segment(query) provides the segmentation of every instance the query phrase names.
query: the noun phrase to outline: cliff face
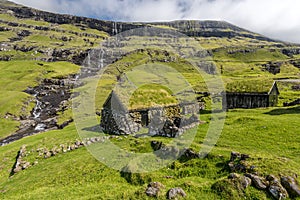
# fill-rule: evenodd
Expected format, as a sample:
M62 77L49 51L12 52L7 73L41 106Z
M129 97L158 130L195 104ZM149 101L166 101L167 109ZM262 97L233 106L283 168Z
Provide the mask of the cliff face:
M258 34L256 34L223 21L177 21L169 22L147 23L129 23L106 21L95 19L90 18L59 14L52 13L38 10L22 6L17 5L12 3L2 3L6 1L2 1L0 4L0 8L3 12L9 10L13 12L13 15L19 18L28 18L36 20L42 20L50 23L63 24L79 24L87 26L87 27L108 33L110 35L114 35L123 31L148 26L164 26L176 29L180 32L189 36L200 37L226 37L224 38L242 37L260 40L265 41L276 41Z
M58 14L42 11L27 7L23 6L19 6L15 4L11 3L3 3L4 1L0 3L0 8L3 12L8 10L13 12L13 15L19 18L28 18L33 19L38 21L42 20L50 23L61 24L80 24L85 25L90 28L95 29L109 33L111 36L119 32L141 27L146 25L139 24L127 23L117 23L109 21L106 21L89 18L69 15L62 14Z
M270 41L268 42L275 41L275 40L268 38L258 34L253 33L249 31L233 25L227 22L223 21L173 21L175 22L170 22L154 23L152 24L159 25L168 26L174 28L183 33L189 36L198 37L218 37L222 38L222 37L226 38L243 37L247 38L260 40L265 41Z

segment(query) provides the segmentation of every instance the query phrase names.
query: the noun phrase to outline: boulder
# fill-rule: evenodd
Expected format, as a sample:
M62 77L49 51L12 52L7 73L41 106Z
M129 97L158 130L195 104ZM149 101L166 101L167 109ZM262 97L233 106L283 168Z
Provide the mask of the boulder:
M247 154L241 154L241 160L245 160L250 158L251 157Z
M286 189L290 196L291 197L295 198L300 197L300 188L296 180L293 178L289 176L284 176L282 177L281 178L281 182L282 186Z
M229 162L228 165L229 168L231 172L243 172L243 173L247 172L247 167L246 163L242 162L237 163L237 164L233 162Z
M151 187L147 187L146 191L145 192L147 196L153 197L157 197L159 192L159 189L157 188Z
M251 185L252 184L252 180L249 178L245 176L242 176L240 180L240 183L243 188L244 189L245 189Z
M241 154L237 152L231 152L230 162L232 162L236 160L236 159L240 159L241 158Z
M200 158L200 154L194 151L190 148L186 148L182 151L184 152L182 156L183 157L189 160L190 159L195 159Z
M168 199L177 199L178 196L186 197L187 196L185 192L182 188L178 187L177 188L173 188L168 191L167 196Z
M275 75L279 73L280 73L281 69L281 67L283 64L283 62L270 62L266 64L264 64L262 65L266 71L267 71Z
M228 177L228 179L235 179L240 177L240 175L235 173L231 173Z
M145 192L148 196L152 197L156 197L158 196L161 189L165 188L165 187L162 183L158 182L153 182L149 183Z
M245 174L245 176L251 179L252 183L252 185L256 188L260 190L266 190L267 188L267 184L266 182L263 178L256 175L250 174Z
M288 198L289 195L288 194L284 187L281 185L279 180L273 175L268 175L266 178L267 181L269 181L268 192L271 194L273 198L279 200Z
M234 180L233 181L233 182L236 188L242 188L243 190L250 186L252 182L252 180L248 177L244 176L240 176L240 175L235 173L231 173L228 177L228 179Z

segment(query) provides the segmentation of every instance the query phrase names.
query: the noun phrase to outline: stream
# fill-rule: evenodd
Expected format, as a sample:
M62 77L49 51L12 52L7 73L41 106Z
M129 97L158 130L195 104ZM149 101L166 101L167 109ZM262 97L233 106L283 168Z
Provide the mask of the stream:
M24 119L20 120L21 124L18 130L13 134L5 138L0 140L0 146L3 146L20 139L24 137L36 134L43 132L62 128L71 122L65 122L63 126L58 124L57 125L58 112L63 112L69 108L69 101L71 97L71 90L74 85L76 80L76 76L70 76L64 79L47 79L43 80L39 86L32 88L28 88L25 92L31 95L35 98L35 106L31 112L31 115Z

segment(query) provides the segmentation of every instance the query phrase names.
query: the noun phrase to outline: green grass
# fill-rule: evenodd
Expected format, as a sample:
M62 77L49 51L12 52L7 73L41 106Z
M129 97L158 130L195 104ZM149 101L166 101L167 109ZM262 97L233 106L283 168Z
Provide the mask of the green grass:
M50 23L42 21L35 20L29 19L21 19L14 16L10 14L5 14L1 13L0 16L1 20L7 21L10 22L16 22L22 24L30 25L41 26L49 26L50 24Z
M267 45L265 46L276 45L276 43L272 42L262 41L254 39L240 37L230 38L225 38L207 37L209 38L197 37L199 38L195 38L198 40L202 47L208 50L222 48L226 47L233 48L231 47L239 48L242 46L248 47L252 48L250 47L258 48L256 47Z
M129 104L129 108L132 109L138 109L159 106L163 105L164 106L168 105L177 104L177 101L175 97L170 95L173 93L169 89L159 85L152 84L148 84L143 86L139 88L134 92L130 98Z
M18 60L23 60L21 61L28 60L34 60L38 58L42 57L42 54L38 52L34 51L23 52L14 50L11 50L7 51L2 51L0 52L0 56L7 56L11 58L11 60L17 61Z
M10 135L12 133L16 131L17 131L17 127L21 124L17 121L12 119L7 118L9 119L2 119L4 118L0 119L0 125L1 133L0 137L2 138L3 136L3 138Z
M61 30L65 30L74 32L83 33L96 34L94 35L100 36L105 38L109 36L106 32L100 31L96 29L86 28L87 27L81 28L77 26L67 24L63 24L56 27Z
M269 93L274 83L274 80L269 79L265 79L261 78L262 79L249 79L242 81L234 81L226 85L226 90L227 92L240 93Z
M80 199L84 198L93 199L101 198L106 199L116 198L127 199L149 199L144 193L148 181L159 181L166 186L158 199L165 199L164 195L170 187L182 187L186 192L189 199L215 199L221 197L211 190L211 186L217 181L226 177L228 172L222 170L232 150L250 154L251 158L249 162L255 165L264 176L270 173L277 175L280 173L285 174L299 173L299 159L300 151L298 143L300 139L297 133L299 117L299 106L292 109L283 109L278 112L278 108L247 110L232 110L227 115L225 126L216 146L206 159L193 160L182 162L177 161L169 166L158 171L131 176L131 178L124 176L120 172L110 169L93 158L85 148L80 149L70 153L61 154L47 160L39 158L37 165L15 175L11 178L8 178L10 170L14 162L14 158L20 146L27 143L28 150L44 147L49 148L74 141L78 138L74 125L59 131L53 131L26 138L1 148L0 160L2 160L0 174L0 195L5 199L22 199L51 198ZM122 137L122 140L114 139L115 144L124 149L139 152L147 152L151 150L150 140L161 140L167 143L169 139L161 138L144 138ZM192 145L195 150L200 150L208 123L199 127L198 133ZM256 196L261 199L266 199L266 195L254 189L249 188L246 195L251 196ZM36 154L33 150L28 159L36 160ZM201 119L209 121L210 114L203 114ZM165 176L173 176L175 179L166 179Z
M294 90L293 91L292 86L299 85L299 83L282 82L278 81L280 82L277 82L279 90L280 90L279 103L279 105L283 105L283 103L288 103L292 102L296 100L300 97L300 91Z
M213 150L206 159L193 160L184 162L176 161L172 164L155 172L131 175L130 178L115 170L109 168L92 157L85 148L80 149L70 153L60 154L55 157L45 160L37 156L36 148L46 147L50 149L61 144L70 144L79 138L73 123L64 130L52 131L25 138L1 148L0 160L2 160L0 167L0 197L4 199L48 199L52 198L75 199L150 199L144 193L148 181L160 181L167 187L161 191L161 196L157 199L165 199L165 194L170 187L181 187L188 193L188 199L218 199L223 197L212 191L211 186L216 182L225 178L229 173L222 170L229 157L231 151L238 151L252 155L250 161L264 175L271 173L277 175L281 173L288 174L299 173L299 159L300 151L298 144L300 139L297 133L299 117L299 107L293 108L277 108L246 110L231 110L227 115L226 122L222 134ZM70 73L76 73L78 67L64 62L54 63L44 63L40 66L34 61L27 63L15 61L3 64L2 70L3 74L10 74L11 81L5 83L7 88L21 90L29 83L33 85L37 84L36 77L61 77ZM112 142L121 148L134 152L151 152L150 140L160 140L168 144L170 139L162 138L144 138L122 137L122 139L113 139ZM27 144L27 149L31 151L27 158L31 163L38 159L38 164L9 178L9 174L17 152L22 144ZM112 89L112 85L116 83L116 70L112 66L98 83L97 96L98 101L103 103ZM200 126L191 147L197 151L200 150L211 119L210 114L201 114L201 120L208 122ZM176 67L192 85L203 84L203 80L187 65L178 65L169 62L169 66ZM160 99L156 97L159 93L152 92L154 85L143 85L133 94L135 102L142 105L148 100L141 95L146 91L155 97L159 102L165 102L165 98ZM245 196L266 199L266 195L250 187L246 192ZM124 63L134 62L139 57L137 65L141 64L147 59L142 55L131 55L134 57L123 59ZM134 71L138 74L132 74L136 83L142 83L145 78L141 71ZM5 121L2 125L4 130L8 127L16 127L13 121ZM70 117L71 110L61 115L61 122ZM166 179L165 176L173 176L175 179ZM122 70L122 64L120 60L117 64ZM17 80L25 80L19 86ZM85 86L76 90L85 91ZM289 85L283 87L289 92ZM16 85L10 86L14 79ZM154 75L151 80L157 80ZM156 89L162 89L158 84ZM173 77L173 73L168 74Z
M0 33L0 41L7 42L11 41L8 39L13 38L17 36L15 32L11 31L4 31L6 32L3 31L1 32Z
M226 184L229 193L216 193L210 187L217 182L219 183L227 177L229 172L223 170L232 150L251 155L249 161L264 176L271 173L276 175L281 174L300 174L299 119L299 106L287 108L279 107L275 108L246 110L236 109L228 112L221 136L207 158L187 161L178 160L163 168L154 172L138 174L125 174L109 168L95 159L85 147L69 153L63 153L45 160L38 156L37 148L55 148L62 144L68 145L80 139L76 129L89 129L89 126L77 126L73 123L62 130L51 131L24 138L6 146L0 147L0 199L153 199L146 196L144 192L149 181L159 181L166 186L157 199L165 199L166 192L173 187L182 187L188 195L187 199L268 199L266 194L251 187L241 194ZM107 33L87 28L82 25L59 25L31 19L19 19L9 14L0 14L1 20L36 26L50 27L51 31L40 31L22 27L15 27L10 31L0 33L0 42L6 42L22 30L29 30L32 34L21 41L16 41L11 45L34 47L33 51L25 52L12 50L0 52L0 56L12 56L12 62L0 62L0 138L6 137L17 130L19 123L15 119L29 114L34 105L31 96L23 92L28 87L36 86L43 78L59 78L78 72L78 66L65 62L46 63L35 60L48 57L34 51L50 49L69 49L77 52L98 46L104 38L108 37ZM166 50L174 51L172 45L153 37L132 37L125 42L128 46L124 50L129 51L146 48L141 41L145 41L152 50L134 51L110 66L101 78L96 89L96 111L101 111L102 106L110 93L115 87L119 73L117 69L125 73L137 86L130 98L130 106L134 108L164 104L175 103L173 90L180 89L184 83L178 80L187 80L195 91L208 92L207 84L214 81L214 75L207 75L202 70L198 71L184 59L172 53L167 56L161 49L161 43L166 44ZM299 69L287 63L290 58L284 55L275 47L276 43L240 37L230 38L214 38L197 38L189 48L185 47L185 38L178 40L182 45L180 52L189 55L190 48L216 50L212 58L208 57L204 60L215 61L225 83L243 80L249 86L249 80L258 80L253 85L257 89L257 83L267 79L272 80L280 78L299 78ZM170 145L171 139L156 137L137 138L129 136L110 139L114 144L127 151L144 153L152 151L150 143L154 139ZM214 122L219 116L213 118L206 109L200 116L201 120L207 122L200 125L191 147L196 151L201 151L210 122ZM9 178L18 151L23 144L27 145L28 154L25 158L31 162L38 161L38 164ZM280 92L279 105L299 99L300 93L291 89L292 83L278 82ZM280 74L274 75L264 71L262 65L271 61L284 61ZM58 125L74 117L71 108L63 113L59 113ZM86 95L94 80L88 80L85 86L73 90ZM256 49L249 53L229 53L228 50L240 50L243 49ZM151 63L157 66L156 70L145 69L144 65ZM84 130L87 135L98 135L97 132ZM207 109L210 108L211 98L207 98ZM63 41L62 36L68 37L69 41ZM176 71L169 71L168 66ZM165 26L157 26L161 28L170 28ZM0 26L8 26L5 22ZM166 176L174 177L168 180ZM83 112L82 120L86 117ZM175 81L167 83L171 79Z
M234 53L232 54L228 53L228 49L222 49L214 54L214 59L219 60L230 60L234 61L247 63L248 62L257 62L268 61L273 60L274 61L287 59L288 57L283 54L278 50L272 51L268 49L254 49L254 52L246 53L239 53L241 52ZM233 49L231 50L235 50L237 49Z

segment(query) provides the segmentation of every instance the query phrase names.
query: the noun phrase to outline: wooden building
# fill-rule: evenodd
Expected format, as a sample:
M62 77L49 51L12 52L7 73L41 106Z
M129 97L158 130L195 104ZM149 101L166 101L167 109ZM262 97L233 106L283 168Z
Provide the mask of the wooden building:
M244 81L234 82L227 84L226 88L226 92L222 93L223 98L222 103L224 110L228 109L241 108L249 109L251 108L272 107L277 106L279 93L278 87L276 82L272 81L264 80L258 81L260 80L254 80L252 81Z

